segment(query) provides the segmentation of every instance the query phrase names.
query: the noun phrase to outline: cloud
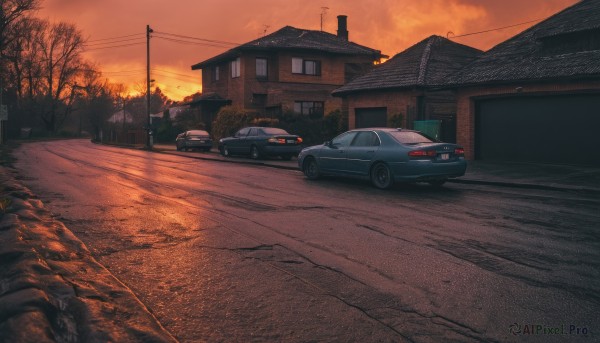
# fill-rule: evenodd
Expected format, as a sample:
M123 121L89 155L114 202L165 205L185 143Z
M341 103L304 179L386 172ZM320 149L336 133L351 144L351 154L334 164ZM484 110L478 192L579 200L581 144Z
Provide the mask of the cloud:
M174 0L170 1L158 0L45 0L39 16L57 21L65 21L76 24L93 45L100 39L132 35L132 40L120 44L136 43L140 45L97 49L105 45L90 46L87 56L107 71L122 71L123 73L106 73L110 80L134 83L145 79L146 48L145 43L145 29L148 24L157 32L161 32L242 44L288 25L301 28L318 30L324 12L324 30L333 33L337 30L337 15L348 15L349 40L380 50L387 55L393 55L434 34L444 36L451 32L457 35L496 28L549 16L577 2L577 0L419 0L325 0ZM151 63L154 68L171 72L152 76L168 95L178 99L183 98L186 90L200 89L200 71L190 71L192 65L223 52L227 48L174 42L159 38L157 33L151 41ZM524 26L455 39L461 43L485 50L529 27ZM135 70L142 70L136 75Z

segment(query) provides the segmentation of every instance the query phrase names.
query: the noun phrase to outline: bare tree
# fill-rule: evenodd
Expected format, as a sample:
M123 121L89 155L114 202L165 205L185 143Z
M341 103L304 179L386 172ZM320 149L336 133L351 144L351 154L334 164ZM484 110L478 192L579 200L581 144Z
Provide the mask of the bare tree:
M39 49L41 53L42 77L44 90L39 99L41 105L39 113L47 131L54 132L58 129L71 113L72 105L77 88L75 87L77 78L81 75L83 68L81 54L84 42L81 34L74 25L63 23L47 25L46 29L34 38L34 43Z

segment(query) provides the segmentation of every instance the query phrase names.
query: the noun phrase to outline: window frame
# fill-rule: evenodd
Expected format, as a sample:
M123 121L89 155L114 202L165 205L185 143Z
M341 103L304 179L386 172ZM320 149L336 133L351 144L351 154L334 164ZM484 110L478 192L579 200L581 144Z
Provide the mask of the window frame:
M239 57L238 56L235 60L231 61L231 78L239 78L241 75L241 58Z
M213 82L217 82L220 81L220 66L214 66L212 69L212 80Z
M298 101L294 101L294 111L296 114L307 115L305 116L310 116L314 115L315 110L313 109L317 108L320 109L322 113L320 114L323 114L324 110L324 105L325 105L323 101L309 101L302 100ZM297 111L297 105L301 106L300 107L300 111ZM304 106L308 104L312 104L309 106ZM315 106L315 104L317 104L320 106ZM306 108L307 112L305 113L304 114Z
M321 61L314 59L306 59L298 57L292 57L292 74L300 75L321 76ZM314 63L314 67L310 68L307 66ZM307 70L314 68L314 69L310 74ZM301 67L301 70L298 68Z
M268 58L262 57L257 57L255 63L255 68L256 78L260 80L264 80L268 79L269 72L268 71ZM264 61L264 75L259 75L259 61Z

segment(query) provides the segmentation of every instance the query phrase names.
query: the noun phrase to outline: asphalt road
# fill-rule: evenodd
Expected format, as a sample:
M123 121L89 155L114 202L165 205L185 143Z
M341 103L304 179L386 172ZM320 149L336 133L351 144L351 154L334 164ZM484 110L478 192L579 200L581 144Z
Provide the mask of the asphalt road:
M399 186L389 191L376 190L366 182L328 179L310 182L300 172L239 164L197 160L174 155L96 145L84 140L26 143L14 152L23 182L87 245L97 259L125 284L131 288L173 335L183 342L198 341L491 342L529 342L598 341L600 317L600 200L583 194L450 184L439 190L427 185Z

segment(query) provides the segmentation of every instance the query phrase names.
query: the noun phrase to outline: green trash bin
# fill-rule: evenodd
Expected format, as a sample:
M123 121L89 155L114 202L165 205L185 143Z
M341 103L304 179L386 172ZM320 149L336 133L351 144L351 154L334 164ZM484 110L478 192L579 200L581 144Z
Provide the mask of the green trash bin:
M432 138L436 140L440 140L441 120L425 120L421 121L414 121L414 130L419 131Z

